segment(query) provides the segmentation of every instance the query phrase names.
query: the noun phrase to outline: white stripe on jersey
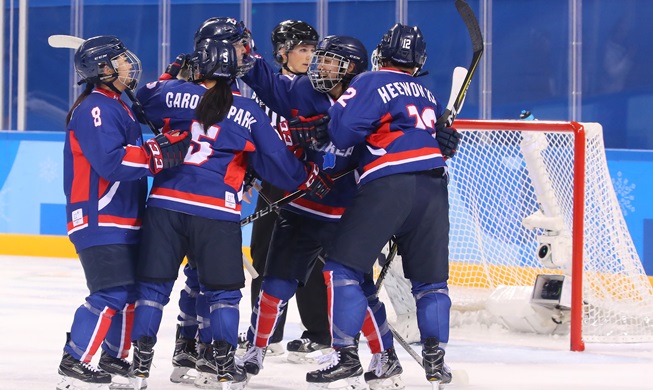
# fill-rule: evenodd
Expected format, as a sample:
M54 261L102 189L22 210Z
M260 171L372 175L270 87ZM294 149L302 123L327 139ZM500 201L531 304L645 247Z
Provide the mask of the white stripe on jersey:
M113 197L116 193L120 185L120 181L116 181L111 187L107 193L103 197L98 200L98 211L100 211L106 206L110 203Z

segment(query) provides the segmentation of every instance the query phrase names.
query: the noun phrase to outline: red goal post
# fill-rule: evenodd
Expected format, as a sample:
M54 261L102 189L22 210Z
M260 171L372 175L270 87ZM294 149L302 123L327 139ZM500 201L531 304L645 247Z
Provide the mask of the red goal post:
M450 233L450 277L449 282L452 311L489 311L491 315L482 316L517 330L541 333L569 334L572 351L583 351L585 342L624 342L653 341L653 288L642 266L624 220L608 171L601 124L554 121L494 120L457 120L453 126L462 133L462 140L456 156L449 161ZM409 339L414 339L414 302L407 287L400 280L400 256L384 283L397 318L395 327ZM517 294L524 301L519 311L514 308ZM531 312L528 318L511 318L524 315L525 310Z

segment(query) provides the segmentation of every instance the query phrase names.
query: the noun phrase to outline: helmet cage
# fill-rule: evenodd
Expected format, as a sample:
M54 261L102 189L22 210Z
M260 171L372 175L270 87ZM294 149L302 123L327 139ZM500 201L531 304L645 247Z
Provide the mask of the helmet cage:
M87 39L77 50L74 59L76 73L80 76L79 84L85 83L94 84L102 83L108 85L112 83L116 80L120 81L127 89L134 90L137 86L142 73L142 68L141 63L137 56L126 48L122 42L116 36L99 36ZM107 66L111 72L106 72Z
M247 29L244 35L238 40L234 42L231 42L236 49L240 44L245 50L242 56L238 58L238 70L235 77L238 78L244 76L248 71L252 69L255 64L256 59L253 54L253 50L254 44L251 35Z
M331 91L345 76L349 67L350 60L343 56L323 49L318 49L313 55L310 62L307 73L313 87L316 91L325 93Z

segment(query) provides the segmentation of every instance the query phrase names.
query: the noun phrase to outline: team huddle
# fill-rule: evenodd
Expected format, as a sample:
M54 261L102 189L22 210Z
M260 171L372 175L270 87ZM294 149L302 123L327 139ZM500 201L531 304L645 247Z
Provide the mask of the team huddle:
M320 39L315 29L303 21L284 20L272 31L275 67L254 53L251 32L243 23L225 16L207 19L195 33L192 53L179 55L159 78L139 88L141 61L115 35L87 38L74 54L75 69L86 87L68 114L64 158L64 186L67 202L68 233L82 264L90 294L75 313L59 368L59 389L146 389L161 321L184 259L185 286L181 293L171 381L208 389L241 389L262 374L265 355L284 353L283 330L288 302L296 294L305 334L287 344L288 360L307 361L319 350L322 367L305 375L309 389L403 389L402 368L396 354L384 304L378 299L372 269L382 248L391 240L397 244L416 304L425 378L436 387L452 382L452 373L443 360L449 336L448 255L449 233L446 159L453 157L461 137L453 128L435 125L445 108L418 79L426 58L426 44L419 28L396 24L385 33L371 56L372 71L368 71L368 51L357 38L337 34ZM242 248L241 205L253 185L259 190L257 211L294 190L304 194L253 224L252 245L253 266L262 276L253 281L251 321L247 332L239 338L239 306L245 282ZM362 333L373 357L366 372L357 354ZM240 95L237 79L255 92L254 100ZM156 135L145 142L139 122L148 125ZM101 347L97 368L90 362ZM121 99L123 91L131 101L131 107ZM154 178L148 194L147 176Z

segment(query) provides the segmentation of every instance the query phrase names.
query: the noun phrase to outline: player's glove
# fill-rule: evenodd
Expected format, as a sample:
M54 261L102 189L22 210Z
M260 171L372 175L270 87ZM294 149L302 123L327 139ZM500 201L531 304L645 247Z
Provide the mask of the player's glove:
M462 137L460 133L456 129L452 127L441 126L436 129L436 139L439 145L442 155L447 158L452 158L456 152L459 144Z
M187 68L190 63L190 54L179 54L171 64L169 64L165 71L159 78L159 80L166 80L175 79L179 77L180 71Z
M174 167L182 164L189 147L191 139L188 132L182 132L178 130L174 130L166 133L159 134L153 138L145 142L144 149L148 157L149 168L152 174L156 174L163 169Z
M306 191L308 195L320 199L324 198L335 184L327 174L320 170L316 163L308 161L305 167L307 174L306 181L297 189Z
M327 131L330 118L328 115L322 114L306 118L302 116L295 117L279 124L278 129L281 136L287 146L299 146L305 148L317 149L326 143L329 137Z

